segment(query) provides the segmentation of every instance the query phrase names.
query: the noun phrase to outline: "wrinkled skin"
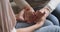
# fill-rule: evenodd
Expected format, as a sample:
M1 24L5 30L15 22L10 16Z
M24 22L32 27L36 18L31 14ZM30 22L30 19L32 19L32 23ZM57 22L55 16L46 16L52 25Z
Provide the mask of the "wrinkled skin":
M38 11L35 12L35 10L33 13L31 9L23 9L19 14L17 18L20 20L27 21L25 22L31 23L35 23L39 21L41 17L43 17L45 13L46 15L44 16L48 16L48 15L47 11L48 12L46 9L42 9ZM42 10L43 10L43 11L42 12Z
M25 11L24 14L25 21L27 21L29 23L36 23L38 20L39 22L39 19L45 14L38 11L34 12L33 13L29 11Z

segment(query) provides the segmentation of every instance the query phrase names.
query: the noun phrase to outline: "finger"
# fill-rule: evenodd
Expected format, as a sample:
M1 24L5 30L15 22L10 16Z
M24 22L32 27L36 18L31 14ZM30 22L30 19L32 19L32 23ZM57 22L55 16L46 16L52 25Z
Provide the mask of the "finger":
M39 19L40 21L42 17L43 17L45 13L41 13L40 11L36 11L36 13L34 14L36 14L34 18L35 18L35 22L34 20L35 23L39 21Z
M39 9L39 12L44 13L45 9L41 9L40 11Z
M47 17L49 14L49 12L45 9L44 8L40 10L40 12L45 13L45 17Z

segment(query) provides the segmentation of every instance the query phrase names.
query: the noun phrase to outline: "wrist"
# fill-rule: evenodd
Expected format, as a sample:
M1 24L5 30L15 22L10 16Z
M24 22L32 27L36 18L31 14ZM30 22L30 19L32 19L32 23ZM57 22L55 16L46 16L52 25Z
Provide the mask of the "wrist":
M30 6L26 6L23 8L27 11L31 11L34 12L34 9Z
M50 14L50 9L48 7L44 7L45 10L46 8L46 12L47 10Z
M51 12L51 9L48 7L44 7L46 13L48 16Z

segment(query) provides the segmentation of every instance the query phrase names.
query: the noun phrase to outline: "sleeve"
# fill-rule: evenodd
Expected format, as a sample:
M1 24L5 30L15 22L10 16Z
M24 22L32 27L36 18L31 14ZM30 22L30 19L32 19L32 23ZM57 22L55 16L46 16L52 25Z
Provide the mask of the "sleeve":
M46 5L51 9L50 12L51 12L55 9L60 2L60 0L52 0Z
M29 6L27 2L24 0L14 0L17 5L17 7L18 5L20 9L24 9L22 8Z

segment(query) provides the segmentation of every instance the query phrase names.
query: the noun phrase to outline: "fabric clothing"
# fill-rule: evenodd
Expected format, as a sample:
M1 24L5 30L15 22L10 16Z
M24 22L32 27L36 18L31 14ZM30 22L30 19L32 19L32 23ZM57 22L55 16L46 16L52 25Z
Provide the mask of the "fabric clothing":
M59 4L55 10L54 10L52 14L54 14L59 20L60 23L60 2Z
M48 2L46 6L51 9L50 12L50 13L53 12L53 11L57 6L60 2L60 0L50 0L49 3ZM19 7L22 8L25 6L27 5L25 4L29 4L24 0L17 0L19 1L15 0L14 0ZM37 6L41 8L39 5ZM38 0L38 1L39 1L40 0ZM35 0L35 2L36 2L36 1ZM43 5L42 4L42 6L43 6Z
M43 8L48 4L50 0L26 0L31 6L32 7L33 7L36 12L36 9L39 10Z
M48 20L44 23L43 27L39 28L33 31L36 32L60 32L60 27L58 26L52 25L54 24L50 21ZM16 26L16 29L21 28L23 28L31 26L32 24L25 23L21 23L20 21L20 23L18 22Z
M19 1L15 0L13 1L15 2L17 6L19 6L20 9L22 9L26 7L27 4L28 6L28 3L24 0L17 0Z
M60 32L60 27L58 26L48 26L40 28L39 29L34 31L35 32Z
M43 26L44 27L39 28L33 31L36 32L60 32L60 27L58 26L53 25L53 23L51 21L47 20ZM21 23L18 22L16 26L16 29L21 28L23 28L31 26L32 24L31 25L27 23L23 23L19 22Z
M33 25L35 24L31 24L23 22L17 22L16 27L16 29L21 28L22 28L28 27ZM47 19L42 27L53 25L55 25L50 21L48 20Z
M60 2L60 0L52 0L47 4L47 8L49 6L50 9L51 7L51 11L49 12L53 12L54 10Z
M46 18L49 20L55 25L59 26L59 21L57 17L52 14L48 14L50 15Z

